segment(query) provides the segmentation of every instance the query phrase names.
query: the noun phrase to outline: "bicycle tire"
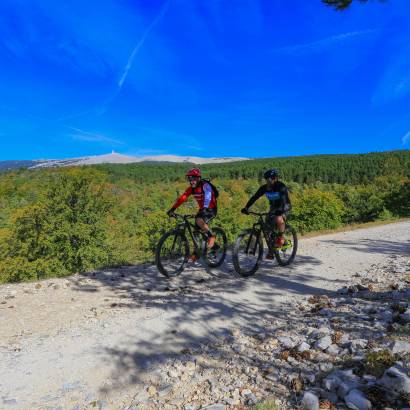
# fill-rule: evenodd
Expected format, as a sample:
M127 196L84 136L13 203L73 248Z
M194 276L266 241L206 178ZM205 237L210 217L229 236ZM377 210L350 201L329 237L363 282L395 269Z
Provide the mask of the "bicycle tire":
M206 241L204 241L204 248L203 252L204 260L207 265L212 268L214 268L218 267L222 265L226 257L227 247L228 246L227 237L225 232L222 228L218 227L213 227L212 230L213 233L217 238L216 246L222 247L222 254L220 259L216 262L212 261L210 258L210 254L212 251L212 249L208 249L206 245ZM222 244L217 240L222 237Z
M174 277L180 274L184 270L185 266L188 261L189 253L189 246L188 241L185 235L179 231L175 230L171 230L173 231L166 232L160 239L156 248L155 256L155 260L158 271L166 277L169 278ZM173 270L167 270L162 259L161 255L161 251L167 239L171 238L169 237L174 237L177 241L179 237L183 246L183 250L184 254L182 255L184 259L181 264L177 269Z
M255 245L255 254L256 258L255 263L250 269L245 269L241 267L240 256L241 246L243 241L249 237L247 247L247 253L249 249L249 245L252 241L252 237L256 237L257 233L253 229L249 229L242 232L238 237L235 243L233 253L233 262L235 270L237 274L243 277L248 277L253 275L258 269L261 261L263 257L263 242L261 233L259 233L259 240Z
M294 260L296 256L298 245L298 240L296 231L292 226L288 225L286 225L285 231L285 235L289 233L292 237L292 242L293 246L292 248L292 252L289 258L286 259L282 257L281 253L281 249L274 249L274 254L280 266L287 266L291 264Z

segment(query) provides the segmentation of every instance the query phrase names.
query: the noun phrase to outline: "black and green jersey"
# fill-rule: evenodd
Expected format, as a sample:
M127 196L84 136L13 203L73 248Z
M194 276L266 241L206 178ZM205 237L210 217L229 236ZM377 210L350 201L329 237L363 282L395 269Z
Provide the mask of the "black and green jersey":
M279 181L277 181L273 186L269 186L266 184L261 186L255 194L251 197L246 205L246 208L250 208L258 199L265 195L269 201L270 205L270 211L277 213L285 213L290 211L291 205L289 197L288 190L285 184Z

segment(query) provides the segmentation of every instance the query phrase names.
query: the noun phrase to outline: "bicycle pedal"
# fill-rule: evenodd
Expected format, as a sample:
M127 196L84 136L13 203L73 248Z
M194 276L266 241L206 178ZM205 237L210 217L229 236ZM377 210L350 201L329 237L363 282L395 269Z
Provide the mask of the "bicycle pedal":
M196 254L192 254L194 255L190 255L188 258L188 261L193 262L193 263L197 261L199 258Z
M275 257L274 254L267 254L265 257L266 260L274 260Z

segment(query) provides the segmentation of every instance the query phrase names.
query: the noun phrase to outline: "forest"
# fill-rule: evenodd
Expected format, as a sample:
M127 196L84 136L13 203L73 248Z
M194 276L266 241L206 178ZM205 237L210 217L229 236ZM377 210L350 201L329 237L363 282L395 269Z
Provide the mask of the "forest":
M114 166L110 164L79 167L30 170L24 169L0 173L0 282L15 282L61 276L114 266L134 264L152 260L155 246L161 234L175 223L167 217L166 212L187 185L184 174L192 164L140 163ZM241 214L240 210L262 182L263 170L274 167L280 170L282 180L288 185L293 206L290 222L301 233L333 229L346 225L381 220L391 220L410 216L410 150L388 152L344 155L320 155L296 157L267 158L219 164L208 164L201 167L204 177L210 178L220 191L218 216L214 224L224 227L231 243L241 230L253 222L252 218ZM195 213L196 205L190 200L180 212ZM260 210L267 209L267 201L262 199L253 207Z

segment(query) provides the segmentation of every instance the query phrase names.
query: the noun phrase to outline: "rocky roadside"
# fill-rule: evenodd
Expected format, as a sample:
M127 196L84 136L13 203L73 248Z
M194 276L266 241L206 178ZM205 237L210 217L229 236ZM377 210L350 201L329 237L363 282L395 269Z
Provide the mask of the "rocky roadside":
M275 398L263 409L306 409L310 410L329 409L405 409L410 407L410 256L396 256L387 259L385 264L372 266L369 270L357 273L351 285L333 293L311 296L301 303L291 303L283 309L284 314L263 321L263 330L252 331L251 326L244 329L235 329L228 335L192 349L187 349L151 375L151 381L134 399L128 410L173 409L195 410L202 409L213 410L257 408L269 397Z

